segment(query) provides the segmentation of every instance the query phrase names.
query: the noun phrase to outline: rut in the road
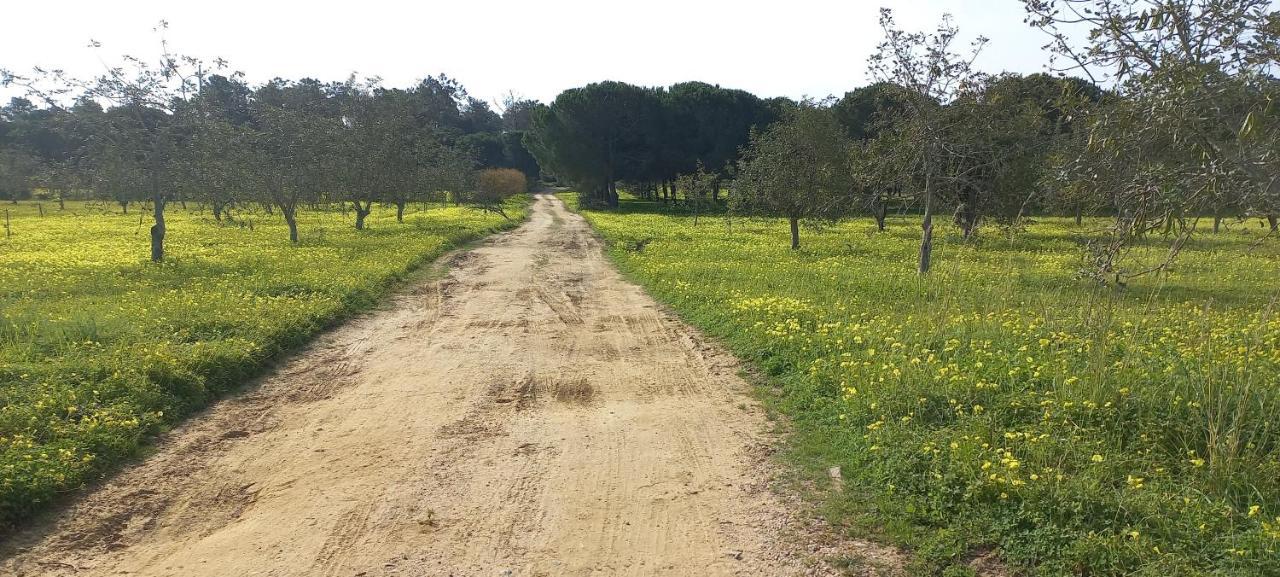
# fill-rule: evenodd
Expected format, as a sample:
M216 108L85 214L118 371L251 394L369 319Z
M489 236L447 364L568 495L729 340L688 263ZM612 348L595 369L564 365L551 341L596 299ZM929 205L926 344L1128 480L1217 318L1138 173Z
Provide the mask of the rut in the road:
M551 196L539 196L528 224L453 258L448 276L404 291L388 307L331 332L240 397L225 401L161 441L157 454L84 497L65 511L3 546L0 575L499 575L796 575L818 571L780 540L793 518L767 487L760 447L768 442L764 415L736 374L736 363L662 310L609 264L586 223Z

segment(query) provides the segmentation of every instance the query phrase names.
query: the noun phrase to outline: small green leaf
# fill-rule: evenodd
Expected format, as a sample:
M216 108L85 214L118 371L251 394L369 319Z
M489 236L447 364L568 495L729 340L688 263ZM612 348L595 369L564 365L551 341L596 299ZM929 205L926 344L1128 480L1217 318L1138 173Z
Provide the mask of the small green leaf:
M1246 138L1253 133L1256 122L1255 121L1253 112L1249 112L1244 121L1238 133L1238 137L1242 139Z

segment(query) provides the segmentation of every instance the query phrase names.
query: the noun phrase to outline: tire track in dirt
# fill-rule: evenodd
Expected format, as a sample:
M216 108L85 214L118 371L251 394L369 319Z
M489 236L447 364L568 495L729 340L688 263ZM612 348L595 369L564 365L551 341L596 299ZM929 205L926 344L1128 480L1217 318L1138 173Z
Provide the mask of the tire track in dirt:
M831 572L778 537L790 527L804 527L768 486L767 423L736 371L737 364L618 275L585 221L552 196L537 196L528 224L450 258L448 276L411 287L383 307L328 333L246 392L214 407L161 439L155 454L0 546L0 575L284 576L289 575L377 576L824 575Z

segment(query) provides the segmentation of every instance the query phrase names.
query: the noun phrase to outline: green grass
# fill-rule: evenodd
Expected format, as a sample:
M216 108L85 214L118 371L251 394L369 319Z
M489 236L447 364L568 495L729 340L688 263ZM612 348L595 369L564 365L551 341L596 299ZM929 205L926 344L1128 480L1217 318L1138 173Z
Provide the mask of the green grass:
M375 211L365 232L354 231L351 218L335 211L304 211L300 216L301 243L291 247L283 219L260 212L238 213L235 223L217 223L209 216L170 207L166 263L149 263L149 216L135 206L124 216L118 206L71 203L61 212L55 203L44 203L42 217L35 202L0 206L10 212L12 237L0 237L0 530L12 525L134 455L148 438L261 372L268 362L349 314L367 308L413 270L466 241L516 224L523 216L526 196L509 201L510 221L474 210L437 205L414 207L401 225L394 220L394 208Z
M987 227L973 244L945 226L937 242L934 273L923 279L913 271L920 230L916 218L895 218L883 234L867 218L802 231L802 250L790 252L785 220L693 217L628 198L618 211L584 211L624 273L762 371L778 392L770 401L793 422L787 451L823 511L838 525L910 546L920 574L964 573L966 560L992 548L1012 567L1036 575L1280 575L1280 321L1274 309L1280 277L1280 241L1253 222L1237 223L1226 234L1201 236L1190 243L1167 276L1140 279L1126 289L1099 288L1074 277L1082 262L1081 240L1106 222L1043 218L1015 236ZM844 491L827 491L826 468L839 464L846 480ZM1158 258L1163 249L1158 238L1132 255L1137 260Z

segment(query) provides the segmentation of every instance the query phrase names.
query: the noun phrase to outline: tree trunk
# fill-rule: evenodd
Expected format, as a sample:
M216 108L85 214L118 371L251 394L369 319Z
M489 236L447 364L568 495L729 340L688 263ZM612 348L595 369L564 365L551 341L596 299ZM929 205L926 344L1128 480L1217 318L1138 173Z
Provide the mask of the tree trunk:
M884 232L886 228L886 224L887 208L884 203L877 198L872 201L872 213L876 223L879 232Z
M222 215L224 206L222 202L214 201L212 204L212 210L213 216L217 222L222 222Z
M800 248L799 227L799 218L795 216L790 216L789 219L791 238L791 250L797 250Z
M58 203L59 201L59 210L64 212L65 208L65 199L63 195L59 193Z
M154 262L162 262L164 259L164 240L166 232L165 216L164 212L165 208L165 201L161 196L157 195L152 202L154 203L153 210L154 223L151 229L151 260Z
M711 180L711 193L712 191L711 200L715 203L719 202L720 179L716 177Z
M1279 223L1276 215L1267 215L1266 218L1269 225L1269 229L1273 232L1277 232L1280 228L1280 221Z
M405 200L397 200L396 203L397 210L396 214L397 222L402 224L404 221L404 214L405 210L406 202Z
M918 273L924 275L930 271L933 234L933 213L932 198L933 194L931 176L930 172L926 172L924 214L922 224L922 238L920 246L918 266Z
M299 241L297 224L296 219L296 209L283 206L281 206L281 210L289 229L290 242L296 245Z
M617 208L619 205L619 198L616 187L616 183L614 181L610 180L607 187L607 195L606 202L610 208Z
M1083 208L1082 204L1078 203L1075 206L1075 223L1077 227L1082 226Z
M956 214L954 220L956 225L961 228L963 237L966 241L971 240L975 234L978 221L978 216L969 203L962 203L957 208Z
M123 202L119 202L119 203L122 208L122 212L124 215L128 215L128 202L126 201L121 201Z
M354 203L356 215L355 226L355 230L365 230L365 218L371 213L371 207L364 207L358 201Z
M1222 216L1215 211L1213 218L1213 234L1217 234L1219 233L1222 220Z

